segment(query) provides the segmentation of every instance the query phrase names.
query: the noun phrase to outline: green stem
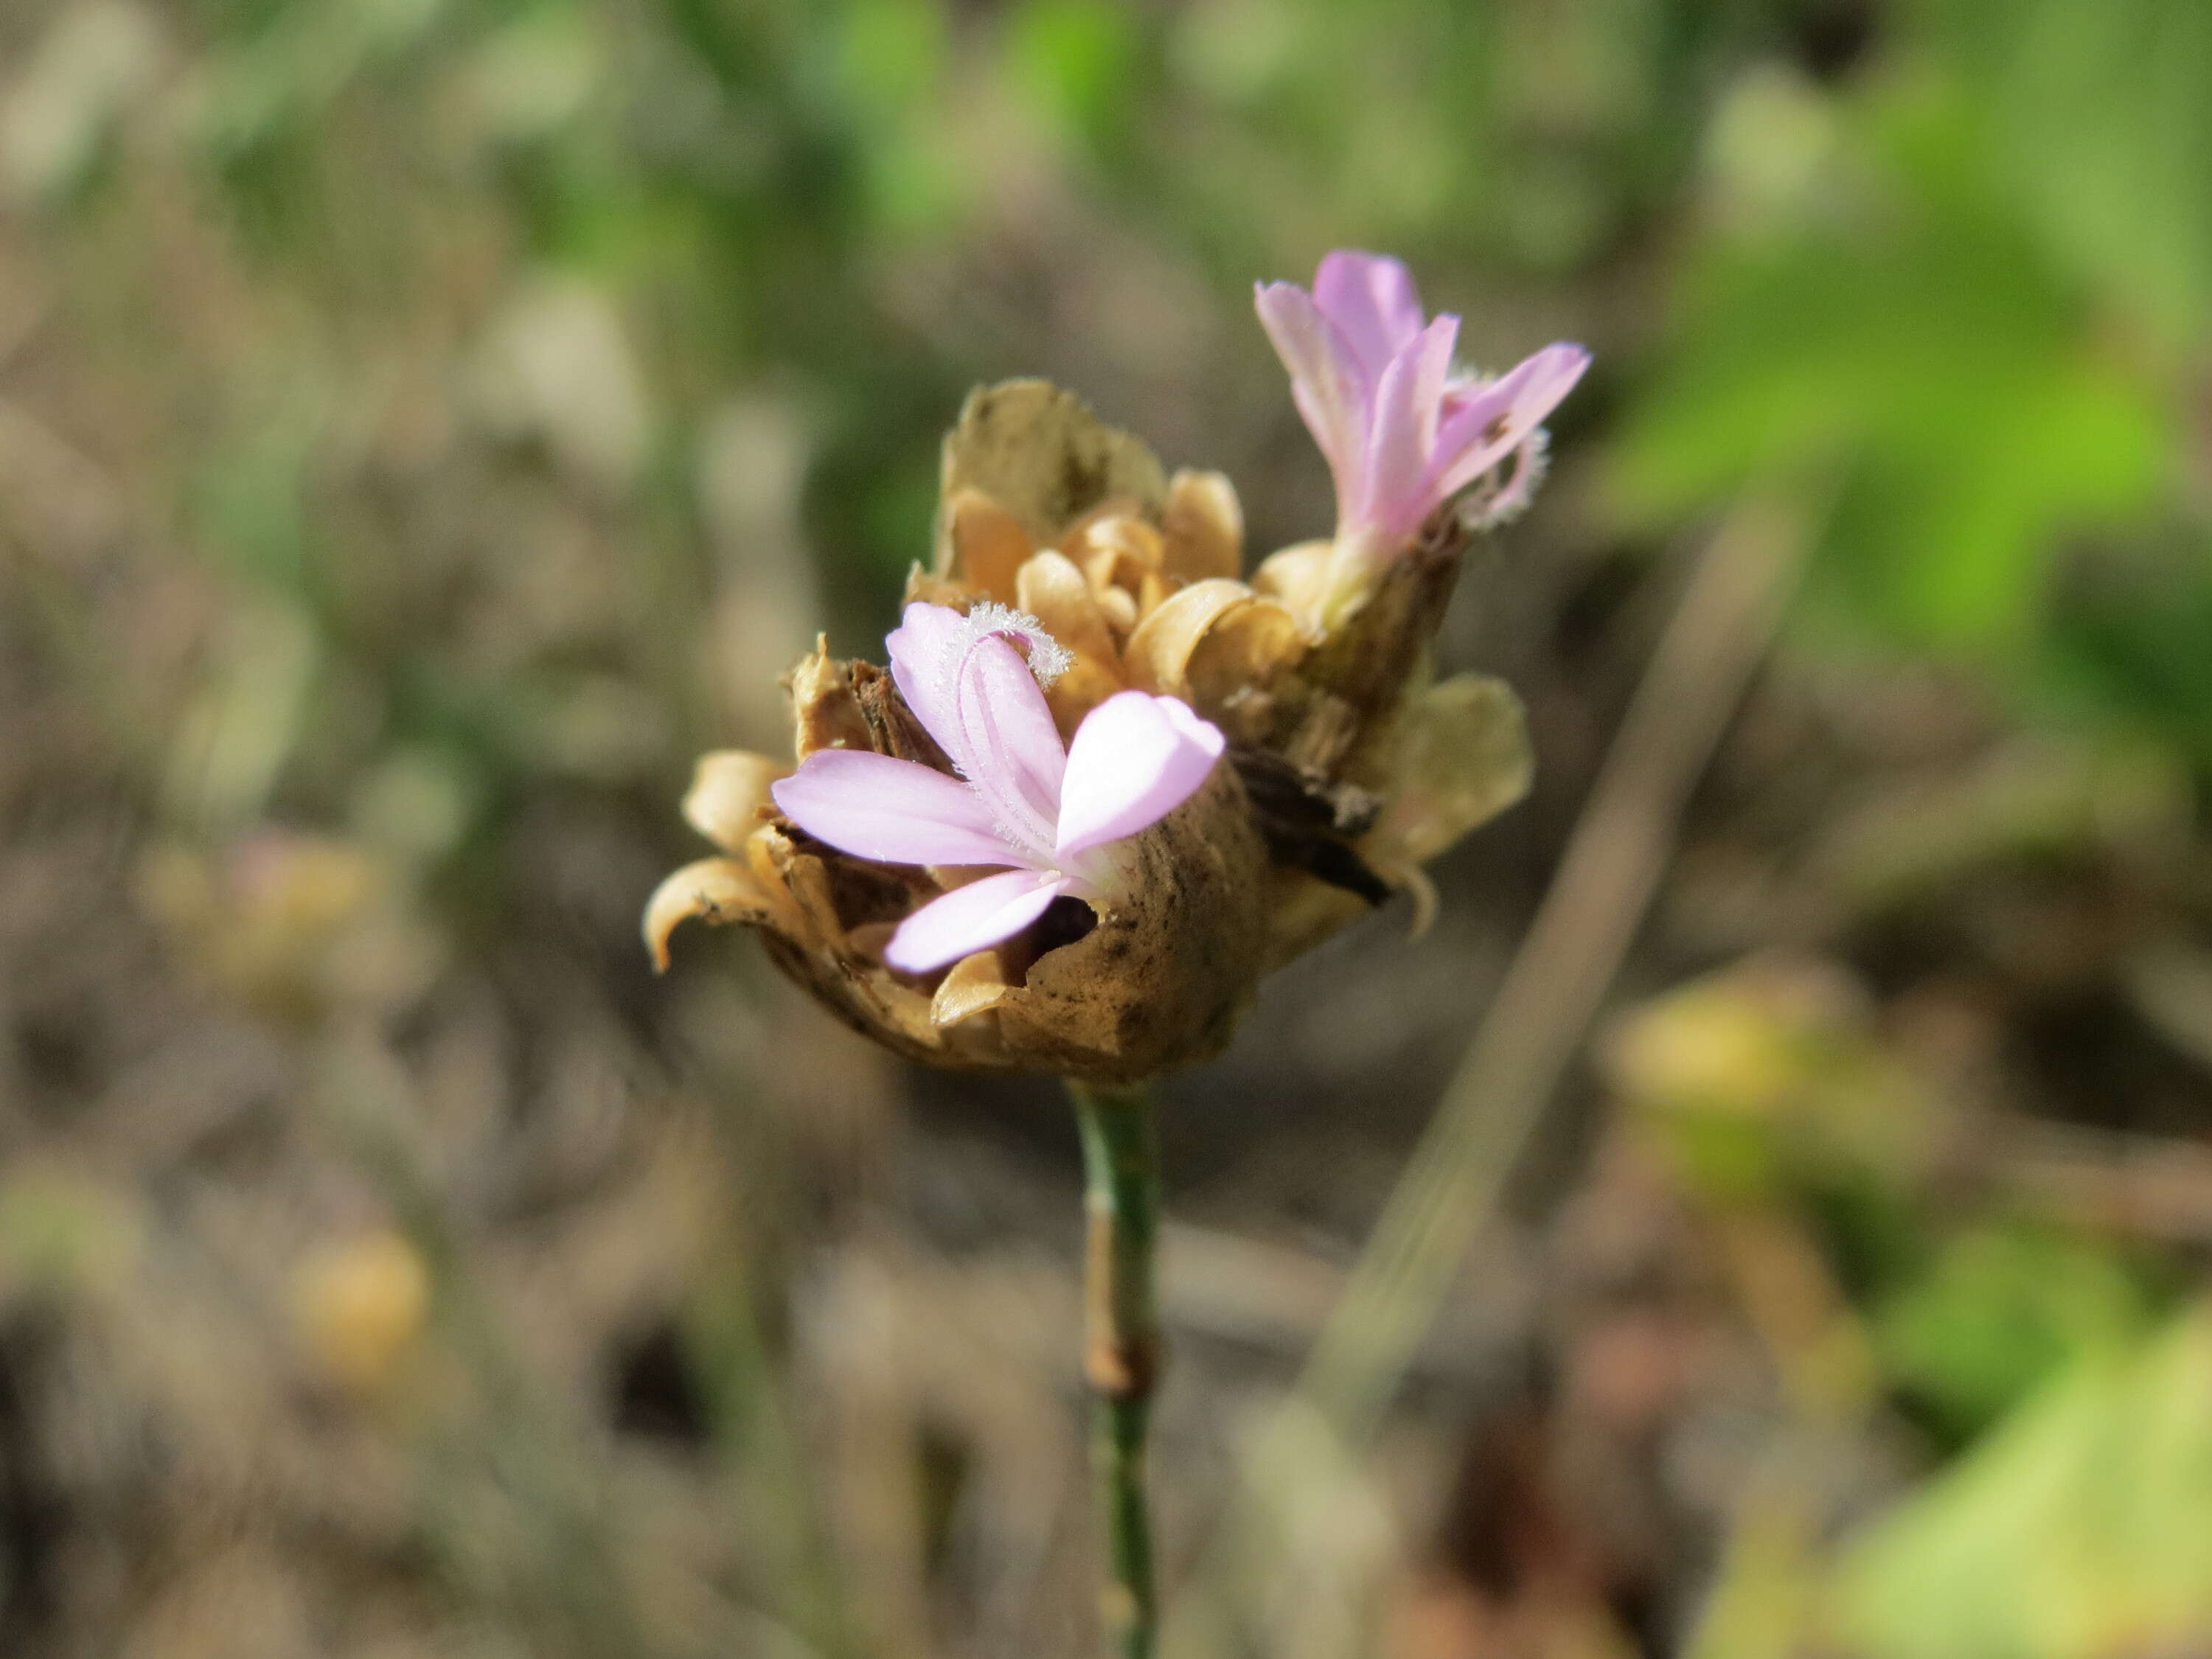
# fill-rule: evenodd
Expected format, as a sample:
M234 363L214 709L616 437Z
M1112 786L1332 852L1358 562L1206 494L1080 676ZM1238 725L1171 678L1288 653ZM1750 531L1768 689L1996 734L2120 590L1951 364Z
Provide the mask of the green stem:
M1152 1659L1157 1637L1158 1607L1146 1498L1146 1448L1152 1395L1164 1352L1156 1308L1156 1255L1160 1188L1156 1121L1149 1091L1144 1088L1104 1089L1070 1082L1084 1150L1087 1230L1085 1291L1085 1375L1094 1396L1094 1454L1109 1558L1109 1579L1102 1593L1103 1620L1120 1659Z

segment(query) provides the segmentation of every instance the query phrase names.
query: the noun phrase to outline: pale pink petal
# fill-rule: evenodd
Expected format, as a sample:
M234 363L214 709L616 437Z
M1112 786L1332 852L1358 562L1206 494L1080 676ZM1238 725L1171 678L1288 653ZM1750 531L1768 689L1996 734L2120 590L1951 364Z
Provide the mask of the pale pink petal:
M1037 920L1054 898L1072 886L1067 878L1048 872L1018 870L983 878L948 892L908 916L896 931L885 951L884 961L901 972L927 973L1011 937Z
M1419 331L1410 349L1416 362L1413 398L1419 441L1425 453L1434 451L1461 319L1451 313L1441 313Z
M1018 836L1041 856L1048 855L1067 756L1042 690L1024 659L1004 640L992 635L971 646L957 681L957 715L969 780L996 816L1001 830Z
M915 602L905 608L901 627L886 636L887 652L895 684L906 703L956 764L965 768L966 759L957 746L960 733L953 709L952 675L966 639L965 617L948 607Z
M869 751L826 750L811 755L794 773L769 787L778 810L802 830L834 847L861 858L896 864L1009 865L1030 862L996 832L992 812L968 786L925 766Z
M1126 690L1107 699L1085 716L1071 744L1060 813L1056 853L1063 860L1146 829L1178 806L1201 786L1226 748L1223 733L1176 698Z
M1401 261L1354 250L1338 250L1322 260L1311 295L1285 283L1261 287L1256 301L1261 320L1291 374L1293 398L1331 465L1339 504L1338 538L1386 553L1385 543L1404 544L1443 502L1518 452L1532 458L1490 505L1509 510L1525 496L1541 471L1531 437L1587 368L1588 355L1571 344L1548 347L1491 386L1451 378L1450 358L1459 325L1449 313L1425 322L1413 279Z
M1364 448L1368 404L1367 382L1349 342L1319 311L1310 296L1293 284L1279 283L1255 287L1255 310L1281 361L1291 377L1294 402L1333 471L1340 501L1356 488Z
M1570 392L1589 365L1589 354L1578 345L1558 342L1531 356L1491 386L1453 400L1436 438L1432 464L1432 493L1437 501L1447 499L1494 466L1521 445Z
M1408 344L1424 326L1424 313L1414 282L1406 265L1397 259L1355 250L1338 250L1324 257L1317 271L1312 295L1318 308L1343 334L1357 356L1370 386L1376 383L1389 362Z
M1459 319L1448 315L1437 318L1388 364L1377 390L1365 469L1365 490L1355 510L1358 521L1395 535L1410 535L1440 498L1431 491L1431 459Z

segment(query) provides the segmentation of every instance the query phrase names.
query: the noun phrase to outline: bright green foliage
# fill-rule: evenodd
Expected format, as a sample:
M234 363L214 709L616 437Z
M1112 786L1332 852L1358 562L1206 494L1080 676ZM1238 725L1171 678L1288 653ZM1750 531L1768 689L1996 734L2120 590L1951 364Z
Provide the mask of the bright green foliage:
M2173 464L2176 424L2164 375L2067 276L2023 215L1983 179L1971 155L1972 100L1941 84L1922 82L1816 111L1831 143L1792 200L1720 235L1686 273L1666 362L1624 440L1615 480L1625 510L1643 521L1674 520L1754 481L1790 480L1835 498L1816 584L1866 623L1902 643L2012 656L2032 652L2047 620L2054 561L2075 534L2141 526L2158 508Z
M2057 1378L1941 1479L1864 1533L1851 1550L1835 1587L1835 1622L1850 1650L1894 1659L2093 1659L2093 1656L2188 1650L2212 1624L2212 1321L2201 1312L2184 1318L2139 1352L2091 1358Z
M1017 11L1007 44L1009 78L1027 92L1053 125L1065 136L1109 155L1126 141L1139 104L1129 95L1140 69L1139 19L1135 10L1103 0L1032 0Z
M2212 749L2202 652L2182 649L2212 544L2193 456L2197 371L2212 295L2212 12L2187 3L1928 0L1901 9L1880 64L1838 89L1773 68L1745 76L1721 102L1705 143L1706 233L1684 264L1654 374L1634 399L1611 473L1618 507L1633 525L1676 525L1753 483L1798 487L1832 504L1811 586L1814 617L1881 648L1971 659L2027 699L2092 724L2148 730L2185 746L2200 766Z
M1875 1334L1895 1384L1923 1402L1953 1437L1985 1429L2029 1390L2069 1363L2120 1348L2142 1334L2150 1314L2144 1289L2109 1249L2039 1227L1978 1225L1948 1241L1925 1275L1909 1283L1875 1309Z
M2160 0L1925 0L1921 34L1951 60L1972 88L1981 154L2062 263L2173 346L2204 345L2212 334L2212 192L2204 188L2212 164L2212 9Z

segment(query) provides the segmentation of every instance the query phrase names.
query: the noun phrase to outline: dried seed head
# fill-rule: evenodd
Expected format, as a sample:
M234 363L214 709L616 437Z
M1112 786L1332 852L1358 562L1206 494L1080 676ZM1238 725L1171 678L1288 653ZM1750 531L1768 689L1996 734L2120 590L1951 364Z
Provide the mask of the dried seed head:
M884 953L902 922L974 880L974 869L892 864L839 850L778 811L771 792L792 769L757 757L708 756L686 803L687 817L723 851L669 878L647 908L646 933L659 963L672 929L689 917L759 927L776 963L855 1028L923 1062L983 1070L1045 1069L1097 1081L1130 1081L1207 1058L1223 1047L1260 977L1402 889L1429 907L1420 863L1521 794L1528 770L1517 704L1500 683L1469 678L1430 685L1429 647L1456 575L1466 525L1441 514L1347 605L1327 603L1341 550L1325 542L1284 550L1242 581L1242 512L1221 474L1164 471L1141 441L1098 423L1075 398L1041 381L1016 381L973 392L945 443L934 562L908 578L908 600L959 611L959 653L1004 641L1024 659L1063 741L1110 699L1134 692L1176 701L1227 735L1232 758L1165 817L1103 848L1111 871L995 944L921 975L897 972ZM833 750L867 751L957 777L971 770L900 692L964 708L950 682L900 680L866 662L836 660L821 643L789 676L797 760ZM1511 510L1540 454L1532 442L1482 511ZM1037 842L1028 811L994 831Z

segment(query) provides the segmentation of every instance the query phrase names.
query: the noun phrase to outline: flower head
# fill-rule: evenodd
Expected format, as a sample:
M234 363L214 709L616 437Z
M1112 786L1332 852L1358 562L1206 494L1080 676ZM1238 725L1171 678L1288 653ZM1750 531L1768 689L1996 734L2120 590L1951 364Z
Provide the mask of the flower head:
M1461 319L1448 313L1426 320L1410 272L1396 259L1355 251L1336 251L1322 260L1311 294L1287 282L1261 285L1255 298L1258 314L1292 380L1294 401L1332 468L1338 500L1337 544L1384 556L1407 544L1437 507L1511 459L1514 470L1477 508L1478 519L1493 524L1523 507L1541 471L1542 422L1573 387L1589 364L1588 352L1571 343L1550 344L1501 376L1474 375L1452 366Z
M880 863L1000 870L946 892L903 920L884 951L884 960L902 972L925 973L998 943L1028 927L1062 894L1102 904L1110 899L1119 874L1112 845L1158 823L1201 787L1226 747L1222 732L1177 699L1127 690L1093 708L1064 748L1042 687L1067 665L1067 653L1030 617L996 605L979 605L966 617L945 606L915 603L887 641L893 678L904 702L959 772L957 778L916 762L862 750L820 750L771 788L775 805L793 824L838 850Z
M1139 439L1102 425L1073 395L1036 380L977 388L945 439L933 559L914 571L887 668L832 658L823 640L786 676L794 722L791 757L720 751L702 757L683 811L718 851L668 875L647 904L643 933L658 966L687 920L757 928L774 963L850 1026L915 1060L975 1071L1048 1071L1098 1083L1136 1082L1218 1054L1262 978L1401 889L1424 897L1420 864L1519 795L1528 774L1519 705L1501 684L1468 677L1431 684L1432 640L1460 564L1461 537L1423 533L1424 515L1470 479L1453 525L1468 528L1524 499L1538 472L1540 419L1580 363L1540 399L1528 364L1495 386L1449 374L1449 344L1419 362L1442 379L1429 418L1404 413L1391 333L1437 338L1395 264L1340 255L1316 285L1350 331L1297 289L1270 291L1261 306L1319 352L1295 390L1340 470L1348 537L1279 550L1241 580L1243 532L1236 492L1220 474L1166 471ZM1439 453L1482 399L1506 424L1423 472L1424 503L1362 518L1366 428L1344 441L1327 422L1346 408L1400 410L1397 428ZM1367 311L1342 292L1354 275L1369 283Z

